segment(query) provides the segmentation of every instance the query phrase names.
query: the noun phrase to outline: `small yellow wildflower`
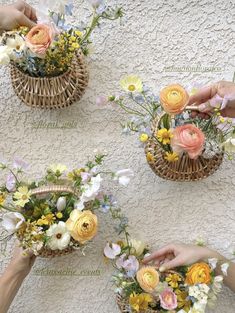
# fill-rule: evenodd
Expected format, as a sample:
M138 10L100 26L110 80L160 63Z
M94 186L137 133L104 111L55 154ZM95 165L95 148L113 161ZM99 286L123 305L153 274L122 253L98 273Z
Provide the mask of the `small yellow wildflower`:
M149 163L154 162L154 155L150 152L148 152L146 156L146 158Z
M222 114L219 112L218 111L216 115L219 116Z
M178 288L179 284L182 280L182 279L179 274L173 273L175 274L169 274L166 278L165 280L168 282L168 286L169 285L173 288Z
M179 155L175 152L166 152L165 159L166 160L169 162L175 162L179 160Z
M0 205L3 205L5 201L6 197L4 193L0 193Z
M179 309L183 309L185 312L189 312L190 308L191 308L191 304L192 304L190 300L188 300L188 293L186 291L182 291L178 289L174 291L177 296L177 300L178 306Z
M162 128L164 129L161 129L156 132L156 136L159 141L160 142L164 145L170 144L171 140L171 139L173 136L173 135L171 131L166 129L167 128Z
M55 218L54 214L50 213L45 216L44 215L37 221L37 225L41 226L45 225L49 225L53 224L53 223L55 219Z
M123 89L128 92L142 92L143 88L143 85L141 80L138 76L134 75L129 75L131 76L127 76L121 79L120 84Z
M137 312L143 311L147 310L148 307L151 302L153 302L153 299L151 295L146 293L138 294L137 295L134 291L130 296L129 299L129 303L132 308L133 309Z
M220 120L221 123L224 123L225 122L225 118L221 117Z
M75 49L79 49L80 47L81 46L77 43L72 43L72 47Z
M147 141L149 137L146 133L142 133L139 138L141 142L146 142Z
M61 212L58 212L56 215L57 218L60 219L64 216L63 215Z
M77 30L74 32L76 36L81 37L82 36L82 32Z

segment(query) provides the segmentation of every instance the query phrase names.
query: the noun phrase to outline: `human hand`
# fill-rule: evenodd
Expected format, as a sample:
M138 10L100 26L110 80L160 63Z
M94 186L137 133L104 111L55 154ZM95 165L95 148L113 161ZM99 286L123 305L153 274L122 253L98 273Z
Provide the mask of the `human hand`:
M20 0L15 3L15 4L11 5L3 6L0 7L0 29L5 30L12 30L21 26L25 26L30 28L34 27L37 20L36 11L28 4L24 1Z
M213 109L213 108L208 101L215 99L216 96L227 99L227 103L225 108L221 111L221 115L227 117L234 118L235 116L235 83L225 81L221 81L207 87L205 87L200 90L195 94L190 97L188 106L189 105L190 106L194 105L199 107L198 108L199 113L195 111L192 113L192 117L196 117L198 115L203 118L204 118L208 117L208 115Z
M33 251L24 251L20 246L19 248L19 243L17 243L14 250L13 254L12 259L7 269L14 273L15 274L26 276L28 275L35 261L36 257L32 252Z
M194 245L184 244L169 244L162 248L143 260L143 263L146 264L153 261L155 266L159 267L159 271L163 272L167 270L186 265L190 265L199 261L211 258L222 258L217 252L205 247L198 246Z

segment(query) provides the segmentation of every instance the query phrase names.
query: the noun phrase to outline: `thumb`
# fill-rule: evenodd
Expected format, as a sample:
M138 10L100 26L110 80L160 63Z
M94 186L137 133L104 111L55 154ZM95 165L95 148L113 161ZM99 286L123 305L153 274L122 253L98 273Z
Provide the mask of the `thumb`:
M159 269L160 272L164 272L168 270L173 269L177 267L182 266L182 262L183 263L180 259L181 258L178 257L174 258L174 259L167 262L162 265L161 266Z
M25 26L29 28L31 28L35 26L37 24L31 20L26 16L22 13L20 13L17 19L18 24L21 26Z

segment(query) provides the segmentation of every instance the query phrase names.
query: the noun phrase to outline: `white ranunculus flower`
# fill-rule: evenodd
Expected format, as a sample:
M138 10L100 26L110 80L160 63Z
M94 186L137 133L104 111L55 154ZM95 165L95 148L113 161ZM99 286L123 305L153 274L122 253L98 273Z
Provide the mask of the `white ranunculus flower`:
M19 229L23 222L25 222L25 218L24 217L21 213L15 212L10 212L3 215L2 224L3 228L9 232L9 233L13 233Z
M122 186L127 186L129 184L131 177L135 176L134 175L133 171L130 169L125 169L117 171L114 175L114 180L118 180L119 184L124 185Z
M66 197L59 197L57 201L56 208L57 206L57 210L61 212L62 211L66 208Z
M67 248L70 242L70 238L71 238L70 234L64 222L60 221L58 224L54 224L47 230L46 234L49 238L47 245L51 250L63 250Z
M10 52L7 46L0 46L0 65L8 65L10 63L10 59L9 52Z
M223 146L225 151L229 153L235 153L235 138L231 137L227 139L222 145Z

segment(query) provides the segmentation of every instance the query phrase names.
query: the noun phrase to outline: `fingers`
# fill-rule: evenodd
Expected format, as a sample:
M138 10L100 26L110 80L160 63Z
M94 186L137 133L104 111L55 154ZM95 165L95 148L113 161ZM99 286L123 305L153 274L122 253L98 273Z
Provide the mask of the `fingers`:
M35 26L36 25L35 22L34 22L27 17L27 16L20 12L17 17L17 22L19 25L20 26L25 26L29 28L31 28Z
M218 89L218 85L217 83L207 87L205 87L200 90L195 94L190 97L188 105L196 104L198 105L206 102L216 95Z
M37 21L37 19L36 10L32 7L29 5L25 3L25 7L24 14L31 20L35 22Z
M174 246L172 245L168 245L166 246L161 249L160 249L152 254L148 257L143 260L143 263L146 264L154 260L158 261L161 260L161 257L166 255L169 254L173 254L174 252Z
M160 272L162 272L172 269L176 268L185 264L184 263L181 259L180 256L177 256L177 257L169 261L168 261L162 265L159 269Z

